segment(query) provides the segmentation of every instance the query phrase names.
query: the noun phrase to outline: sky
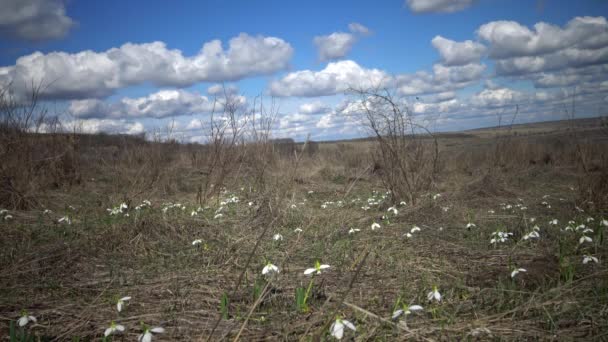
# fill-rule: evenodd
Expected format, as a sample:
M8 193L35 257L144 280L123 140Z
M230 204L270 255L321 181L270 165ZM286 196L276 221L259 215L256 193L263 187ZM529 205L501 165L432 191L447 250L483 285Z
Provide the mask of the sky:
M274 108L273 137L281 138L324 140L349 139L367 135L357 103L362 100L348 89L387 89L416 121L435 131L453 131L498 125L498 118L514 116L517 123L565 119L569 116L590 117L608 114L608 0L424 0L378 1L168 1L0 0L0 88L18 101L26 101L31 85L39 85L42 105L61 118L64 126L92 133L100 132L133 134L163 132L185 142L204 142L208 135L206 127L213 111L221 111L222 98L229 97L245 112L262 98L266 109Z

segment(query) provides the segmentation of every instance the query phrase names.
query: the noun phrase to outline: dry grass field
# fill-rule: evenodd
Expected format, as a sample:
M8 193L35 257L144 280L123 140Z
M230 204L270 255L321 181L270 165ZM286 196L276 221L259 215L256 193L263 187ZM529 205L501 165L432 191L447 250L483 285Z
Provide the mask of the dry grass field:
M330 328L336 329L336 320L349 320L357 330L344 329L345 340L608 340L608 196L608 133L599 118L437 135L438 155L435 177L420 190L414 200L390 192L384 177L390 170L374 157L379 153L377 140L336 142L279 146L269 141L223 147L152 142L129 136L58 134L53 135L3 134L0 188L0 316L0 337L17 341L132 341L150 327L163 327L164 333L154 333L154 340L238 340L247 341L292 340L315 341L333 339ZM125 328L123 332L103 337L112 322ZM21 328L16 321L24 315L37 318Z

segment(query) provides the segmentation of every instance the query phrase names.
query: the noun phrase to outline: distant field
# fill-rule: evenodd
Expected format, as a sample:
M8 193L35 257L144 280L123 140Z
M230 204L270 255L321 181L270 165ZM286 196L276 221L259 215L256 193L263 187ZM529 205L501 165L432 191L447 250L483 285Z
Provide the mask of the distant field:
M2 181L0 228L0 336L26 334L44 340L100 340L113 321L126 327L113 341L135 340L145 325L166 329L153 340L331 340L330 327L337 317L353 322L357 332L345 330L346 340L604 340L608 331L607 202L607 180L608 142L599 119L514 126L507 134L496 135L495 128L438 135L439 155L437 177L413 202L389 193L382 174L389 172L378 160L376 140L319 143L318 150L283 149L265 144L237 146L214 155L213 146L154 143L131 137L103 135L21 136L21 146L34 146L32 156L21 150L19 158L7 159L3 171L20 170ZM44 149L62 145L63 156L55 162L42 164ZM15 325L23 310L38 320L21 329ZM116 304L125 295L132 298L123 302L120 313ZM272 264L280 271L262 274Z

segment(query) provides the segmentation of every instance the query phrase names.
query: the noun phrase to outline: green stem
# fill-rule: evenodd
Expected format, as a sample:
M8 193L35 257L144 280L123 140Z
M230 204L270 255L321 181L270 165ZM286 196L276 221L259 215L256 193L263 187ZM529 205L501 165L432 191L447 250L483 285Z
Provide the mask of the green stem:
M309 295L312 288L312 287L314 280L314 274L311 278L310 282L307 288L306 292L304 296L303 302L303 306L306 307L306 303Z

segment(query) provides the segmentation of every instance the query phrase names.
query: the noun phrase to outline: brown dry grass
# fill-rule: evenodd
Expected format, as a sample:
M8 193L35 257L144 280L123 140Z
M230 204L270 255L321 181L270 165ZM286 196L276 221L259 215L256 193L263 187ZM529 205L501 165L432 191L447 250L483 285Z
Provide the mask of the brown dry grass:
M11 210L12 220L0 220L0 289L0 336L7 336L9 323L24 309L39 319L28 331L44 340L99 340L112 319L127 326L127 332L114 340L134 340L140 331L139 322L166 327L167 333L156 336L159 340L290 340L329 339L328 326L338 313L357 325L356 340L553 339L606 339L608 291L607 249L599 222L608 209L599 202L590 207L581 196L581 172L568 142L570 135L514 137L496 169L489 173L488 156L494 149L494 138L440 138L441 167L436 188L443 195L433 200L429 191L416 205L400 206L398 216L382 222L391 197L367 211L361 209L373 195L378 200L385 191L368 155L374 142L321 144L317 155L276 155L260 145L231 162L234 168L222 181L225 188L209 195L206 208L193 217L190 213L198 208L197 189L206 176L201 170L203 147L154 143L111 137L81 137L78 158L83 181L78 186L40 189L35 195L37 205L27 210ZM295 288L307 286L309 279L301 273L318 259L332 267L316 279L306 314L295 309ZM516 241L531 229L530 217L535 217L542 231L538 242L511 242L494 248L488 243L491 233L498 229L512 231ZM578 236L559 231L571 219L582 222L589 216L594 217L594 247L578 246ZM395 303L400 296L405 303L422 304L426 311L408 317L407 325L389 320ZM589 160L600 163L606 150L596 139L584 144ZM259 274L267 259L281 268L281 274L269 283ZM425 294L436 284L445 298L441 304L428 304ZM107 209L129 200L129 216L109 216ZM117 313L113 304L116 297L133 296L123 313ZM221 201L235 195L240 202L224 205L223 218L213 218ZM219 307L223 293L229 296L229 319L221 318ZM514 281L509 278L510 264L529 270ZM528 210L501 210L500 203L524 203ZM582 254L592 254L601 260L597 265L581 265ZM415 224L423 229L409 240L402 236ZM162 210L165 202L181 202L187 208ZM139 211L132 209L147 198L153 206ZM70 216L72 225L56 223L64 215ZM271 238L278 232L285 237L279 244ZM464 229L467 222L476 222L477 230ZM373 232L369 227L377 221L384 227ZM190 245L195 238L203 241L201 248ZM561 224L556 227L546 224L555 217ZM606 169L600 168L583 175L598 175ZM262 296L253 297L256 282ZM362 229L357 234L347 234L350 228ZM573 276L566 280L568 267L572 268ZM547 153L553 162L542 162ZM540 202L550 201L551 210ZM54 212L43 215L43 207Z

